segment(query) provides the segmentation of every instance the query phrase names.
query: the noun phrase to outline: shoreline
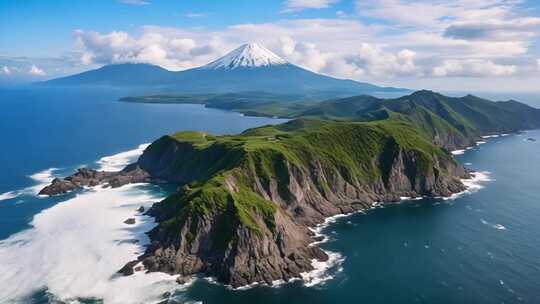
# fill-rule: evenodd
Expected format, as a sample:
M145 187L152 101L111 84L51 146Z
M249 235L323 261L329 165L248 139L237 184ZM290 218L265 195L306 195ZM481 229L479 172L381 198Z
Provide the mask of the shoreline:
M479 146L488 142L487 140L494 138L507 137L507 136L516 135L522 134L527 132L529 130L521 130L517 131L508 133L497 133L489 135L486 135L480 136L479 140L475 141L475 145L471 146L464 147L461 149L457 149L449 152L454 156L462 155L467 151L473 149Z
M184 288L193 284L195 280L201 279L221 285L232 290L245 290L260 286L266 286L272 288L276 288L286 284L298 281L302 281L303 286L310 287L318 285L332 279L335 275L343 270L339 265L346 259L340 253L322 249L330 258L326 261L312 260L312 265L314 269L308 272L301 273L301 277L292 279L287 282L281 281L275 281L270 285L265 283L255 282L251 284L234 288L224 284L218 283L210 277L205 277L193 276L184 284L179 284L175 282L178 275L168 275L166 276L176 284L175 289L180 288ZM366 209L344 214L338 214L325 218L323 222L309 229L315 233L314 237L323 237L309 244L315 246L328 242L330 239L328 234L323 233L323 230L336 223L338 219L351 216L357 213L366 213L370 210L383 207L387 205L398 204L406 201L423 199L423 197L412 198L402 197L400 201L396 202L373 202L371 207ZM114 169L119 170L132 159L139 156L149 144L141 144L137 148L101 158L93 164L98 164L100 169ZM474 172L471 179L462 180L468 188L464 191L453 195L442 200L454 199L466 193L472 192L482 188L477 186L477 184L489 180L483 172ZM52 173L57 168L53 168L33 174L32 177L37 176L46 172ZM132 216L138 218L139 214L134 210ZM334 267L338 267L335 272L329 273ZM136 271L136 273L147 275L141 271ZM98 192L102 189L95 187ZM118 189L126 189L123 186ZM139 245L144 246L144 244L139 243ZM479 176L476 174L484 174ZM465 181L469 181L468 185ZM35 186L28 188L35 188Z
M263 282L254 282L250 284L234 288L229 285L219 283L210 277L204 277L204 279L211 283L224 286L229 289L234 290L248 290L256 287L263 286L271 288L277 288L283 285L299 281L301 281L305 287L312 287L333 279L335 274L339 273L344 269L339 266L346 258L340 253L320 248L330 257L327 261L321 261L314 259L312 261L313 270L301 273L302 278L294 278L286 282L281 280L275 281L270 285ZM309 244L309 246L316 246L326 243L331 240L330 235L323 233L325 229L336 223L339 219L349 217L358 214L366 214L371 210L382 208L407 202L421 200L429 197L402 197L398 202L373 202L370 208L355 211L348 213L343 213L334 215L324 218L323 222L311 227L307 228L314 233L313 238L322 238L321 240L317 240ZM455 193L448 197L432 197L435 199L445 201L454 200L464 195L476 192L483 188L482 184L490 181L489 176L490 172L484 171L478 172L471 172L472 178L461 180L468 189L458 193ZM338 266L337 272L328 275L328 270ZM191 281L186 284L191 284Z

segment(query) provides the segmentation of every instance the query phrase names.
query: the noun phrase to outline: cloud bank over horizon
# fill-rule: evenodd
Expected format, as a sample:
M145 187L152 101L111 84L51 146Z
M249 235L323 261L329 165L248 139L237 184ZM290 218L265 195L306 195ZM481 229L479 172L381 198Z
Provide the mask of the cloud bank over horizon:
M345 13L342 8L346 1L328 0L288 0L283 2L275 20L264 22L239 22L215 28L160 25L142 25L132 29L104 31L89 29L74 29L72 33L73 47L68 53L70 70L83 70L102 65L128 62L149 63L177 71L204 65L246 42L259 42L290 62L316 72L337 77L391 85L454 90L460 88L467 90L497 89L532 90L536 87L522 80L540 79L540 54L536 46L540 30L540 19L526 6L526 2L517 0L457 0L452 2L435 0L361 0L347 2L351 9ZM31 62L22 70L34 75L54 75L55 71L40 68L33 70ZM0 56L0 66L7 67L0 74L4 77L13 75L11 67L3 62ZM310 14L323 11L335 14L309 17L295 14L306 12ZM152 7L154 3L147 2L136 9ZM188 18L204 23L207 18Z

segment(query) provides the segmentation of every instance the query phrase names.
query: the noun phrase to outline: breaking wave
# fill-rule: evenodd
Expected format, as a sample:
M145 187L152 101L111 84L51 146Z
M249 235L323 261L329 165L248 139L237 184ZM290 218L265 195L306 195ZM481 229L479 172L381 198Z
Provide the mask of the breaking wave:
M0 201L11 199L26 195L32 195L34 196L38 194L40 190L50 183L55 177L54 172L60 169L57 168L51 168L38 172L29 176L36 184L32 186L17 190L10 191L0 194Z
M37 214L30 224L31 228L18 233L0 242L0 282L9 282L0 289L0 303L19 302L37 292L44 290L55 298L64 301L76 301L82 298L101 299L106 303L146 303L159 300L165 292L180 287L175 282L175 277L160 273L145 274L141 273L126 277L115 274L126 262L134 259L143 252L148 239L144 232L150 230L155 224L153 219L138 213L136 209L142 206L146 208L161 197L140 185L129 185L115 189L96 188L88 190ZM123 222L128 218L135 218L136 225L128 225Z
M122 170L126 166L135 161L138 156L140 156L149 145L150 144L141 144L135 149L123 152L113 155L104 157L97 161L97 163L99 166L98 170L109 171L113 172Z

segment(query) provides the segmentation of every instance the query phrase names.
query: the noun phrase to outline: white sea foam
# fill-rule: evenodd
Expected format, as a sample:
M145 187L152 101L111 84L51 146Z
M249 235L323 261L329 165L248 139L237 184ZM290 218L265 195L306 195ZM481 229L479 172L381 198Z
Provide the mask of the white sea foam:
M100 166L98 170L107 171L113 172L122 170L123 168L136 160L144 151L150 144L141 144L135 149L123 152L113 155L104 157L97 161Z
M483 139L496 138L500 137L502 135L495 134L493 135L482 136Z
M461 155L465 153L465 150L461 149L463 150L457 150L451 151L451 154L454 155Z
M113 172L122 170L127 165L135 161L144 151L150 144L141 144L135 149L104 157L97 162L100 166L97 170L109 171ZM39 191L52 182L55 177L54 172L60 169L56 168L50 168L31 175L28 177L38 183L32 186L17 190L10 191L0 194L0 201L11 199L24 195L37 195Z
M37 195L41 189L42 189L51 182L54 178L54 172L58 170L57 168L51 168L38 172L29 176L36 184L32 186L17 190L7 192L0 194L0 201L11 199L21 196L26 195Z
M466 186L467 190L459 193L455 193L449 197L442 198L445 200L452 200L457 198L465 194L475 192L483 188L485 183L491 181L489 176L490 172L486 171L480 171L476 172L471 172L471 179L461 179L462 183Z
M422 200L423 198L422 196L414 197L410 197L402 196L404 197L400 197L400 199L399 203L407 201L411 201Z
M148 207L159 198L133 184L119 188L113 189L94 188L43 211L36 215L31 223L31 228L18 233L0 242L0 282L6 282L0 289L0 303L19 302L26 296L38 290L45 289L56 298L68 301L75 301L79 298L92 298L103 299L105 303L146 303L158 300L164 292L179 288L174 277L163 273L144 274L140 272L128 277L119 276L115 273L127 262L136 258L144 249L142 245L149 241L144 233L155 225L153 219L139 214L135 210L141 206ZM129 217L136 218L136 225L127 225L122 222ZM140 243L133 243L134 238Z
M481 223L483 224L491 227L498 230L506 230L506 227L500 224L494 224L487 221L483 219L480 219Z
M331 224L336 222L339 218L347 217L355 213L349 213L347 214L339 214L329 217L325 218L324 222L317 225L317 226L308 228L314 233L314 238L320 238L321 240L310 243L309 247L310 246L315 246L324 243L328 242L330 240L328 236L321 232ZM372 205L375 206L377 205Z
M343 271L343 267L339 267L345 259L341 254L334 252L323 250L328 256L328 261L320 261L314 258L312 261L313 270L308 272L300 273L304 286L310 287L321 284L333 278L336 273ZM313 242L308 246L315 246L329 241L329 237L321 232L330 225L336 222L338 219L350 216L357 213L362 213L365 211L358 211L346 214L339 214L326 218L323 223L321 223L314 227L309 229L314 233L314 237L322 239L318 241ZM377 208L378 203L373 203L371 208Z
M11 199L16 197L18 196L17 191L10 191L8 192L7 192L0 194L0 201L5 200Z
M312 271L301 273L302 278L305 286L309 287L321 284L333 278L336 272L342 271L342 268L338 268L335 272L331 270L336 267L342 263L344 259L341 254L328 251L324 251L328 256L328 261L320 261L316 259L312 259L312 265L314 269Z

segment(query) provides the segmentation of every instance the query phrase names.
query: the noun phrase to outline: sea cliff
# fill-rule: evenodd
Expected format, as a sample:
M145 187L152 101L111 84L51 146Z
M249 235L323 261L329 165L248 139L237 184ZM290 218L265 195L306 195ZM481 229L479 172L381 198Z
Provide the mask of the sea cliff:
M277 126L269 126L249 130L239 135L215 137L201 132L182 132L161 138L149 146L137 163L139 167L153 177L180 185L177 193L154 205L148 212L160 224L148 233L153 243L140 259L148 271L159 271L186 276L201 274L216 277L218 281L237 287L256 282L270 283L276 280L287 281L313 269L312 260L326 260L326 254L316 246L308 246L314 241L313 234L308 228L322 222L326 217L370 208L374 202L395 202L401 197L448 196L466 189L460 180L469 176L468 171L454 160L450 154L422 137L410 126L401 122L358 123L309 120L301 119Z

